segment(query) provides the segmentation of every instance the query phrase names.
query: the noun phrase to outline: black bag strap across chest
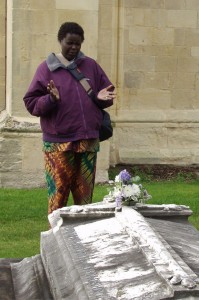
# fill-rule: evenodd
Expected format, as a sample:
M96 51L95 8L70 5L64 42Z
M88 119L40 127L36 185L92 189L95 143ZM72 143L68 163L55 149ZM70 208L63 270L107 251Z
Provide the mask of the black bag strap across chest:
M88 81L83 73L78 69L76 64L75 62L69 63L68 62L61 53L57 54L56 53L57 58L61 61L60 62L66 66L66 68L75 79L80 82L80 83L85 90L89 97L95 102L94 99L94 92L91 87Z

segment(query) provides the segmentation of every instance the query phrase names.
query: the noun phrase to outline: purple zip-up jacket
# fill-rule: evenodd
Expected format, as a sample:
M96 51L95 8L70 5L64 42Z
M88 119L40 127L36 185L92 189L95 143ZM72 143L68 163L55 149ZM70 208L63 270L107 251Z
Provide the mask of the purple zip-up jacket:
M95 138L99 138L99 130L102 119L102 114L99 107L104 108L111 106L114 102L111 100L104 101L102 100L98 100L98 106L93 102L79 82L74 78L72 76L64 65L60 62L56 56L53 53L48 56L47 60L43 62L39 65L31 83L24 97L24 102L27 109L31 115L40 117L41 128L43 133L43 140L50 142L64 142ZM96 96L100 90L112 84L100 66L91 58L84 56L82 52L80 52L75 62L79 70L84 74L91 86ZM51 80L54 80L55 85L59 91L60 96L60 100L53 102L47 91L47 85Z

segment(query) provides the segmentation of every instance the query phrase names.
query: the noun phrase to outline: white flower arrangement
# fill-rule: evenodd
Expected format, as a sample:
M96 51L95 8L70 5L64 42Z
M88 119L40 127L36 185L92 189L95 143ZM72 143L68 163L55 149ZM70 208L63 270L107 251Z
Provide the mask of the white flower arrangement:
M147 203L145 202L152 198L152 196L148 194L147 189L143 188L142 184L137 184L140 180L140 176L131 177L131 176L127 170L126 169L122 171L116 176L114 181L109 181L110 185L114 184L114 186L110 191L108 195L104 197L105 201L106 199L110 202L116 202L116 207L121 207L123 201L127 203L127 205L134 205L137 203Z

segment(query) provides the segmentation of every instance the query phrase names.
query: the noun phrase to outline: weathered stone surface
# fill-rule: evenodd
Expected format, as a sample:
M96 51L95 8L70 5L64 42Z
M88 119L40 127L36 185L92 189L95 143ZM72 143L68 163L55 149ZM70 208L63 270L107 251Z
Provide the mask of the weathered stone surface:
M199 232L192 226L188 223L180 222L171 222L173 218L166 220L162 220L160 216L158 219L151 218L147 220L150 224L163 238L181 258L193 271L199 277Z
M32 122L25 120L19 121L8 117L0 127L1 138L0 139L0 187L19 187L24 188L37 187L41 187L45 186L44 166L44 162L42 148L42 136L40 126L38 122ZM108 172L110 157L110 141L106 141L100 144L101 150L98 154L96 177L96 182L108 182Z
M197 28L197 11L191 10L185 10L181 9L183 10L168 10L168 16L167 23L169 27L175 27L179 28L183 27L188 28Z
M38 255L31 258L24 258L21 262L17 263L11 263L12 277L14 289L14 299L19 300L26 299L45 300L49 300L53 299L51 294L50 289L43 266L40 255Z
M2 0L0 6L1 21L0 34L0 123L5 112L13 118L26 118L30 123L39 119L31 116L26 110L22 99L27 89L39 63L45 59L49 53L59 51L60 47L56 36L60 24L66 21L66 17L81 24L85 31L85 40L82 46L83 52L97 60L111 79L117 90L117 99L110 109L112 119L115 126L114 136L110 141L110 148L102 146L98 161L96 182L107 181L107 165L121 163L132 164L136 163L161 164L199 164L199 158L196 132L190 124L198 125L199 116L198 69L199 26L198 19L199 4L197 0L166 0L130 0L125 0L121 2L104 0L100 1L85 0L84 4L70 0L62 0L26 1L22 0L8 1ZM39 131L37 139L31 134L23 145L24 152L20 154L22 159L22 165L30 169L30 175L40 169L42 154L36 154L35 150L31 153L39 159L31 165L31 154L27 160L27 154L34 143L39 144ZM11 186L7 173L12 172L18 176L14 157L17 153L13 153L13 164L10 158L10 166L6 161L6 155L4 151L2 159L7 170L1 172L2 184ZM149 142L145 147L142 142L132 146L130 141L145 139L147 134ZM150 141L157 141L157 133L155 127L163 128L159 135L165 137L160 139L157 145ZM168 130L168 126L175 128L176 139ZM39 187L40 175L37 180L31 184ZM15 126L12 131L19 132ZM4 132L12 130L6 127ZM137 128L142 125L142 132ZM32 132L36 129L32 128L28 133ZM186 132L182 127L187 126ZM23 179L20 186L23 187ZM121 146L120 140L124 141ZM5 49L5 39L7 45Z
M68 270L65 263L63 255L65 252L68 260L70 261L71 259L67 252L67 248L61 248L57 245L55 237L51 229L51 231L44 233L42 233L41 238L41 252L42 258L45 268L47 275L48 280L50 284L52 293L54 299L78 299L78 297L75 293L75 286L74 288L75 283L71 279L71 273L75 274L74 273L72 267ZM78 279L78 275L77 275L75 279L76 280ZM70 264L73 264L72 260Z
M5 63L5 58L6 52L5 54L6 44L6 17L5 19L6 13L6 1L4 0L0 3L0 46L0 111L4 110L6 105L5 100L5 94L6 80Z
M151 218L166 219L171 221L173 220L177 222L178 221L182 222L183 221L188 221L188 217L192 215L192 211L189 206L181 205L177 205L173 204L167 205L153 205L141 204L137 203L135 207L135 209L145 217Z
M136 298L141 296L142 286L145 286L144 294L147 300L153 294L153 299L160 299L159 288L161 287L163 294L170 295L170 289L163 280L159 278L154 268L149 265L136 242L130 238L129 234L116 218L102 219L98 221L82 221L81 223L79 218L73 220L72 224L68 223L68 216L66 220L65 217L69 214L78 213L72 208L66 210L62 209L60 212L65 225L59 228L54 226L53 232L57 240L60 233L59 244L62 240L62 249L67 249L69 253L64 250L62 252L65 262L68 258L70 252L71 262L76 262L70 270L75 273L75 268L81 276L82 283L86 290L89 297L84 299L132 299L132 295ZM101 206L92 205L90 209L86 207L80 209L79 214L91 213L95 210L97 216ZM101 207L101 214L103 217L103 207ZM114 208L110 206L110 212ZM74 277L73 281L79 279ZM108 211L106 207L104 212ZM134 290L135 294L131 294ZM140 277L143 280L140 282Z
M0 187L13 187L20 188L40 187L45 185L44 170L44 166L42 148L41 134L39 129L38 124L31 123L27 123L13 122L14 121L9 119L5 126L0 129L1 134L0 145L0 175L1 173Z
M174 211L180 218L177 223L174 219L170 221L150 218L145 218L133 208L124 206L121 212L114 212L115 204L101 202L96 204L81 206L71 206L54 211L49 217L52 229L41 234L41 257L43 264L39 262L38 272L33 272L32 262L40 260L40 256L24 260L18 264L12 264L14 289L20 299L30 299L25 278L29 278L31 285L30 292L39 299L38 293L40 284L42 275L47 276L47 281L45 280L46 293L41 299L48 300L49 284L53 299L85 300L124 299L134 299L138 300L149 299L157 300L164 299L199 299L199 265L198 261L199 245L199 233L187 221L183 222L182 210L186 216L190 214L188 207L172 205L166 206L155 206L151 209L157 213L165 210L173 216ZM143 212L147 210L147 205L143 206L143 210L139 204L137 209ZM169 232L176 232L170 236Z
M12 276L10 264L12 263L16 263L20 261L20 259L0 259L0 299L3 300L13 300L15 299L15 295L13 287Z
M100 285L100 291L104 290L107 294L107 299L140 299L149 299L147 298L158 299L170 298L179 299L183 295L199 295L197 285L198 276L164 239L164 238L153 231L152 227L145 221L143 217L130 207L123 207L122 212L116 213L115 217L93 221L85 218L85 213L98 216L101 209L101 216L103 216L102 212L113 211L114 204L107 205L104 207L99 205L91 205L78 209L78 207L73 207L54 212L49 219L54 228L53 232L58 242L62 241L62 249L67 248L70 253L72 261L77 261L77 266L73 265L73 268L77 268L82 279L82 283L89 281L83 279L86 275L81 272L82 265L82 260L87 263L87 276L94 271L96 279ZM165 211L173 215L173 212L180 215L190 215L190 211L187 207L171 205L164 207ZM141 288L139 280L140 276L142 277L142 283L145 287L145 293ZM83 214L82 217L72 218L73 213L74 216ZM158 206L154 208L158 215ZM79 256L81 256L81 262L79 262ZM60 216L64 219L62 223ZM107 279L111 277L113 281ZM159 211L163 208L160 206ZM178 286L174 285L178 282Z

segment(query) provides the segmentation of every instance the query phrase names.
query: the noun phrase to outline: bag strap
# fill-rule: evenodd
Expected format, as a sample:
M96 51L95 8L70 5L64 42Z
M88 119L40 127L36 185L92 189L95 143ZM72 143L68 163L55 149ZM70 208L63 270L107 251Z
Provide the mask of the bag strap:
M76 65L76 68L72 69L73 68L67 68L67 69L76 80L79 81L82 86L90 98L94 101L94 92L91 87L88 81L85 77L85 76L77 67Z
M90 85L86 79L83 73L81 73L74 62L70 63L62 54L63 53L60 53L56 54L56 56L60 61L63 64L67 67L67 69L76 80L79 81L82 86L85 90L89 97L93 100L94 93Z

